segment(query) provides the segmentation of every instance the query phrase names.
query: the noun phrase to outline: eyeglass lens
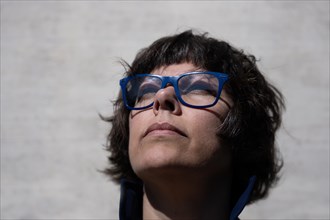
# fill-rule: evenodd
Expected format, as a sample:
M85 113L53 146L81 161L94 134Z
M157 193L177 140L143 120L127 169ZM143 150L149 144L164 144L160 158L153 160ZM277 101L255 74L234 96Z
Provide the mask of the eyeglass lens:
M177 94L182 101L189 105L196 106L204 106L212 104L215 102L218 94L219 86L219 81L217 77L213 75L205 73L199 73L197 74L192 74L184 75L178 79L177 84L173 86L178 88L179 94ZM162 79L156 76L150 75L146 76L137 76L130 79L126 86L126 96L127 102L130 107L138 108L142 108L150 105L154 102L154 97L158 91L162 88Z

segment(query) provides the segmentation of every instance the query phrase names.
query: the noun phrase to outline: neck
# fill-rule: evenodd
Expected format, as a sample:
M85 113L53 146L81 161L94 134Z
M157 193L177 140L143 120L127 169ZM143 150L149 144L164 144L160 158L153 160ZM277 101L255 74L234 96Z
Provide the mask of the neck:
M143 219L169 219L173 220L178 219L229 219L230 207L230 178L216 179L204 179L206 178L196 175L187 176L186 174L184 178L176 177L157 179L157 182L144 182L143 209Z

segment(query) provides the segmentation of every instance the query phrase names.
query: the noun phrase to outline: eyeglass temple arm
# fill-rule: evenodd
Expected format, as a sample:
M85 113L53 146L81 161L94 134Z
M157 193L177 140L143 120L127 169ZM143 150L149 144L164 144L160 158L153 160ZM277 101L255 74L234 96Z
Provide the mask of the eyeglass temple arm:
M221 97L218 98L223 101L227 106L230 110L232 108L228 102Z

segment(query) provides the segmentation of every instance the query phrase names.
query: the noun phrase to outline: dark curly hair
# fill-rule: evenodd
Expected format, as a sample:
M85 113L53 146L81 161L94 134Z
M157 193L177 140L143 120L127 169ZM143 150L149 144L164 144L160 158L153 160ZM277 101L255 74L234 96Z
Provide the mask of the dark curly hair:
M248 203L267 197L269 190L279 179L279 172L283 165L283 161L275 145L275 134L281 123L281 112L285 108L282 94L272 85L266 81L256 65L256 58L252 55L247 55L241 50L235 48L226 42L209 37L207 33L195 34L191 29L176 35L164 37L156 41L148 47L140 51L131 65L125 63L127 76L139 73L148 73L159 67L189 62L200 68L211 71L228 73L229 78L225 88L235 102L220 128L218 134L225 143L231 148L233 159L232 204L236 201L244 190L250 177L256 175L255 186ZM112 117L103 117L103 120L112 123L112 128L107 138L106 150L110 152L109 160L111 165L104 172L117 182L122 178L140 180L133 171L128 157L128 140L129 135L128 118L130 111L124 107L121 92L114 104L114 112Z

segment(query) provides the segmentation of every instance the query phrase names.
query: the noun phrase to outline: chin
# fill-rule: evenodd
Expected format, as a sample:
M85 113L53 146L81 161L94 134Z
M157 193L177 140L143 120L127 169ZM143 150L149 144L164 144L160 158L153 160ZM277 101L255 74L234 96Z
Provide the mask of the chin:
M139 154L140 158L134 158L134 160L131 160L133 169L137 176L141 178L141 179L145 179L146 176L151 177L149 176L155 177L160 175L164 175L165 173L170 174L177 172L182 168L186 166L186 165L180 156L175 154L172 151L172 154L159 150L155 151L151 151L147 154L143 156Z

